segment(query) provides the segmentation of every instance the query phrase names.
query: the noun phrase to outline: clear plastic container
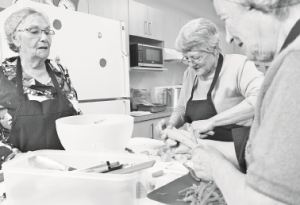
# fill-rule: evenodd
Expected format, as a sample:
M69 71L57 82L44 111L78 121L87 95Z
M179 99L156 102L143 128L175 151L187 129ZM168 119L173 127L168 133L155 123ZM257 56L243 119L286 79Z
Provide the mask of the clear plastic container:
M113 162L118 161L124 164L126 163L132 165L149 161L148 156L125 153L109 153L101 152L97 153L79 152L70 152L58 150L42 150L40 151L30 152L19 157L3 165L4 179L8 205L18 205L22 204L31 205L64 205L68 204L77 205L89 205L102 204L119 205L128 204L133 205L137 204L137 185L142 171L126 174L93 173L81 172L59 171L34 168L28 162L29 157L37 155L48 157L68 166L78 168L78 169L91 166L102 161L108 161Z

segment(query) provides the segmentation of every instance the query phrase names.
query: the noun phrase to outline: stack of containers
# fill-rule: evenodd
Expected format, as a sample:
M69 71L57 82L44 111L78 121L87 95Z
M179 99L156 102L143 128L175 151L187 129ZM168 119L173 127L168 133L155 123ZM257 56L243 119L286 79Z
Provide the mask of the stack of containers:
M61 171L35 168L29 164L28 159L33 156L44 156L55 160L65 165L79 169L107 161L114 162L118 161L122 164L127 164L132 165L150 161L146 155L136 155L124 153L117 153L101 152L97 153L79 152L72 152L57 150L40 150L42 151L29 152L3 165L3 169L5 181L5 186L8 205L15 205L25 204L36 205L64 205L68 204L77 205L81 205L108 204L113 205L128 204L133 205L137 204L137 185L142 171L135 172L127 174L119 174L101 173L83 172Z

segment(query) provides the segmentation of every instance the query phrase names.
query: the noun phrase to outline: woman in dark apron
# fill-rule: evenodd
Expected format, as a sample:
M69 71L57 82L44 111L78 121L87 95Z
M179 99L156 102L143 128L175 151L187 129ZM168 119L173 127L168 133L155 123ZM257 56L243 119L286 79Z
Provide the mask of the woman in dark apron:
M259 90L264 76L262 72L258 71L253 62L249 62L245 56L239 55L222 55L219 43L220 39L218 29L214 23L208 19L200 18L188 22L181 30L178 36L175 44L177 48L183 55L182 62L189 66L184 73L183 83L178 103L171 116L169 122L165 123L161 121L156 128L160 132L164 126L168 128L174 127L178 128L182 127L185 123L189 124L193 133L201 137L209 133L215 133L207 136L205 139L221 141L233 141L235 132L244 133L248 132L254 115L254 108Z
M23 8L11 14L7 19L4 26L9 48L20 55L5 59L0 68L0 155L0 167L2 162L12 159L17 153L45 149L64 149L56 132L55 121L60 118L80 114L80 110L75 110L72 102L77 102L77 94L71 83L67 70L61 65L47 59L49 55L52 41L52 37L55 33L50 27L50 23L45 15L31 8Z
M188 102L187 101L185 116L187 124L188 123L192 123L193 121L202 120L206 120L213 117L218 114L214 105L211 95L212 91L215 87L217 81L222 67L223 61L223 57L220 53L217 66L212 83L207 94L207 99L203 100L193 100L194 90L194 85L191 92L191 96ZM222 141L233 141L233 129L246 130L243 132L247 133L249 129L249 127L245 127L234 124L230 124L230 125L215 127L213 130L214 134L212 135L207 135L209 136L203 139L208 139ZM196 82L196 78L199 76L196 76L195 81Z
M42 102L26 99L26 94L24 94L22 79L22 69L20 63L20 58L17 59L17 86L18 96L20 100L19 105L16 110L12 125L11 134L8 140L9 143L23 152L45 149L64 149L60 142L56 131L55 120L63 117L76 115L76 111L66 97L62 94L61 90L52 70L49 65L49 59L44 63L54 85L54 89L56 93L56 99L47 100Z

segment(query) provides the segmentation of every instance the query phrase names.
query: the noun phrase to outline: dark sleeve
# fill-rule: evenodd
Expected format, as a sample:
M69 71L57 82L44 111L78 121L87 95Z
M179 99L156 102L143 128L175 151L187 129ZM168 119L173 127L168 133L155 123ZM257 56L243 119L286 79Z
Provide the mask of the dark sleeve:
M0 163L0 169L2 169L2 163L4 162L8 155L12 153L12 150L9 148L0 144L0 158L1 156Z

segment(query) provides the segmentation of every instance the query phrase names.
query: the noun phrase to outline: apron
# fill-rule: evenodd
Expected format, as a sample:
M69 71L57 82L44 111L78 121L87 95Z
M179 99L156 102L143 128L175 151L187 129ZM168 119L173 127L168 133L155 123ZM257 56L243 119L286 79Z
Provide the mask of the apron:
M192 123L194 121L201 120L205 120L217 115L217 112L211 97L212 90L213 90L218 79L223 63L223 57L220 53L218 63L212 83L209 90L207 94L207 99L205 100L192 100L194 92L195 86L193 88L191 94L191 96L187 103L185 115L186 120L188 123ZM221 141L233 141L233 129L240 129L238 130L244 129L249 130L250 128L249 127L245 127L233 124L229 125L216 127L212 130L216 133L212 136L209 136L204 139L207 139ZM194 84L194 86L197 79L197 76L196 76Z
M49 65L49 60L46 60L45 65L54 85L57 94L57 98L41 102L33 100L27 100L24 94L22 79L22 69L20 63L20 57L17 58L17 72L16 76L17 84L17 90L21 104L17 107L13 121L11 132L8 142L23 152L45 149L53 149L64 150L56 131L55 120L64 117L76 115L76 111L66 97L62 94L61 90L52 70Z
M247 169L247 167L245 157L245 151L247 142L249 137L249 132L244 139L239 141L239 143L235 143L235 146L237 158L239 163L240 169L243 173L246 173ZM299 19L288 35L280 51L280 52L283 50L299 36L300 32L300 21Z

